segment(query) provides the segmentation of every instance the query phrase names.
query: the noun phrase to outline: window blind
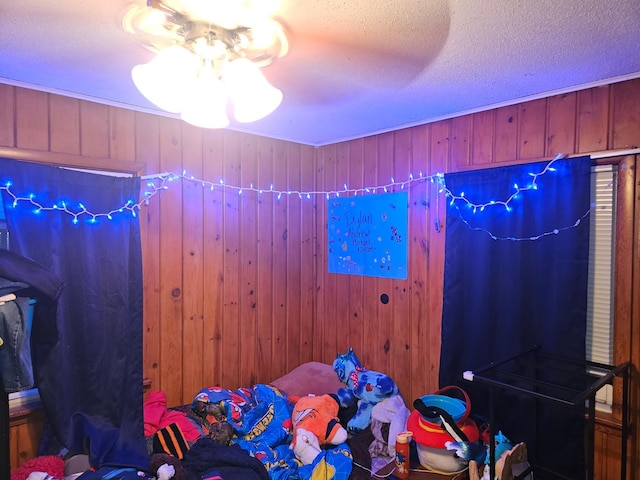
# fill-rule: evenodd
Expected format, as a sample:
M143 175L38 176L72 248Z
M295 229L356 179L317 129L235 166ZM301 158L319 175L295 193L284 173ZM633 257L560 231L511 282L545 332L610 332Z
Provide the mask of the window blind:
M593 166L591 179L592 183L592 211L590 221L590 247L587 314L586 348L587 360L608 364L613 364L613 293L615 233L616 167L612 165ZM600 403L611 405L612 386L607 385L598 392L596 399Z
M612 295L613 279L613 262L615 247L615 172L612 165L594 166L592 177L592 212L590 226L590 248L587 314L587 333L586 342L587 358L592 361L608 364L612 364L613 299Z

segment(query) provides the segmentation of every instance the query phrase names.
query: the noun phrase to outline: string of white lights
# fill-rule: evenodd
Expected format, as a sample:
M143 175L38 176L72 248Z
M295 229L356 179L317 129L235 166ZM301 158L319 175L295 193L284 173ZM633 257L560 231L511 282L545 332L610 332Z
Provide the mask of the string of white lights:
M474 226L466 219L464 217L457 204L455 207L458 211L459 217L462 222L468 226L471 230L483 232L489 235L493 240L510 241L535 241L547 236L556 235L564 231L578 227L582 221L584 219L590 214L592 209L591 207L579 218L571 225L553 229L539 234L526 237L515 237L499 236L488 230L481 227Z
M446 197L450 199L449 204L455 208L461 221L471 230L484 232L490 236L493 240L516 241L534 241L550 235L556 235L563 231L577 227L586 216L590 214L591 208L579 218L576 221L573 225L557 228L534 235L525 237L499 236L488 230L480 227L473 226L465 217L462 212L458 203L461 202L468 207L475 214L478 210L483 211L488 207L493 206L501 206L508 212L512 211L510 204L513 201L522 193L528 191L537 190L537 185L538 178L550 172L556 172L555 168L551 165L555 162L565 157L564 154L558 154L554 159L549 162L537 173L530 172L531 182L524 186L521 186L516 183L513 185L514 191L506 200L493 200L477 203L473 202L466 197L464 192L456 194L446 187L443 177L440 182L441 188L439 193L444 193Z
M343 188L334 190L320 191L279 190L271 183L268 189L255 187L253 183L248 186L240 186L228 184L222 179L216 182L200 179L188 174L184 171L179 174L171 172L167 172L153 175L148 175L140 178L150 180L161 179L167 181L173 181L181 179L198 183L203 187L213 191L217 188L221 188L228 191L234 191L241 195L246 192L254 192L259 194L268 193L274 195L280 200L283 196L295 195L302 199L303 198L310 199L316 196L325 196L327 199L332 197L338 197L351 194L355 196L365 194L375 194L381 192L387 193L399 187L402 190L411 185L418 182L431 181L432 183L441 182L443 176L440 172L434 175L424 175L422 171L416 176L409 172L407 180L397 181L393 176L388 183L379 185L357 188L349 188L347 184L343 184ZM153 185L151 181L149 185Z
M147 180L146 187L141 199L137 202L129 200L119 207L106 212L97 213L89 210L80 202L75 209L63 200L48 206L36 200L35 194L24 195L16 194L12 189L12 183L9 181L0 186L0 190L6 191L12 199L12 204L15 208L21 202L27 202L34 207L33 212L37 213L53 211L70 215L74 224L78 223L81 217L86 216L89 223L95 223L102 217L112 220L116 213L130 212L135 217L143 205L148 205L151 198L169 187L169 183L177 180L192 181L211 191L218 189L234 192L241 196L244 192L275 195L278 200L285 196L295 195L302 199L310 199L317 196L323 196L327 198L354 195L373 194L406 189L415 183L429 181L439 187L438 195L443 194L450 199L450 204L454 205L458 201L462 202L474 212L482 211L491 206L500 206L511 212L510 204L522 193L531 190L536 190L538 180L541 176L554 171L553 163L564 156L560 154L548 163L537 173L530 173L531 182L523 187L514 183L514 191L506 200L495 200L475 203L465 196L464 192L455 193L446 187L444 174L425 175L420 171L418 175L409 174L407 180L398 181L392 177L388 183L384 184L358 188L350 188L344 183L342 189L318 191L278 190L271 184L267 189L255 187L252 183L248 186L239 186L225 183L223 178L216 182L197 178L184 171L180 174L167 172L141 177L143 180ZM485 231L495 240L536 240L545 236L555 234L567 229L575 227L589 214L589 210L572 226L560 228L534 236L525 238L499 237L488 231L474 227L459 214L463 222L473 229Z
M515 191L505 200L491 200L486 202L475 203L466 198L464 191L456 194L447 188L442 177L440 183L442 187L439 193L444 193L450 200L450 205L454 205L457 201L461 201L465 203L471 208L474 214L478 210L483 211L486 207L493 206L503 206L509 213L511 210L510 203L522 193L531 190L537 190L537 184L538 178L549 172L556 171L552 164L565 156L561 153L555 158L547 163L541 171L537 173L529 173L532 181L525 186L521 186L516 183L513 186Z
M33 207L33 213L36 214L53 211L67 214L71 216L73 225L79 222L80 217L87 216L89 223L95 223L102 217L112 220L114 215L118 213L129 212L135 217L143 204L148 204L150 198L156 195L162 190L167 188L165 179L159 179L161 180L159 185L152 184L147 186L151 187L151 191L146 191L143 199L136 202L132 200L128 200L121 206L106 212L96 213L87 209L83 203L78 203L77 209L69 206L66 201L60 201L51 205L46 205L36 200L35 194L31 194L24 196L17 194L11 189L12 183L9 181L0 186L0 191L3 190L12 198L12 207L15 208L19 203L24 202L29 203Z

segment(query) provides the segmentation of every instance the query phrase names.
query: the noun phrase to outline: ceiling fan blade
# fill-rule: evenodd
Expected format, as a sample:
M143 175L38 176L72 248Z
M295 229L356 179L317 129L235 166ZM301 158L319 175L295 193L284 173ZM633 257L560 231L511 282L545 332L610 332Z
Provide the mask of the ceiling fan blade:
M354 2L345 7L342 2L332 1L318 5L300 0L306 8L297 8L291 2L283 7L280 17L287 30L290 47L288 55L280 59L265 71L265 75L290 98L317 97L318 92L327 92L319 97L324 100L344 100L350 96L357 96L360 88L375 89L402 88L412 83L434 60L445 46L449 35L450 17L448 2L444 0L414 3L414 16L400 15L395 3L377 5L372 19L370 3ZM359 26L357 10L347 17L354 19L347 23L335 23L331 8L367 8L368 24ZM398 35L398 31L407 31L407 35ZM303 95L310 90L316 95Z

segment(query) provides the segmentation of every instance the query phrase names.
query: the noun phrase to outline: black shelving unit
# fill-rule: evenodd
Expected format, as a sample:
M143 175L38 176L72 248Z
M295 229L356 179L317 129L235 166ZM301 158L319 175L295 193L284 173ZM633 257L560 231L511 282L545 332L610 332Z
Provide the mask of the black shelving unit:
M570 358L545 352L539 344L519 354L463 374L465 380L485 385L489 391L489 419L492 429L495 424L494 398L499 390L509 390L533 397L537 400L550 402L583 411L586 418L585 441L586 479L593 480L594 474L595 395L600 388L607 384L612 384L614 377L621 377L623 388L621 423L621 480L626 479L627 440L628 431L629 361L619 365L609 365ZM495 443L490 441L490 478L495 478ZM535 475L536 467L558 478L570 478L541 466L532 465Z

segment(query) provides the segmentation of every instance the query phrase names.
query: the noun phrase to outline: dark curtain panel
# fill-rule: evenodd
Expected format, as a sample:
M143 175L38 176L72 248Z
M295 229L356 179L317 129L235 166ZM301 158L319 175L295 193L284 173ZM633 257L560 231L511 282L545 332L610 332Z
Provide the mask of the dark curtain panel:
M541 345L545 351L585 359L585 340L589 246L590 158L581 158L557 160L551 165L556 169L536 178L537 189L521 192L509 205L511 212L499 204L473 209L460 200L449 203L447 208L440 385L458 384L470 392L473 412L487 417L489 410L487 387L462 380L463 371L477 369L520 353L535 345ZM575 478L584 477L583 414L576 409L555 406L547 402L537 402L509 391L496 391L496 430L501 429L513 442L526 441L530 454L542 465L557 468ZM508 199L517 189L531 184L535 174L543 171L548 162L444 175L446 188L455 195L462 195L474 204Z
M64 290L57 303L55 321L34 321L31 340L34 374L47 418L58 440L72 452L89 454L92 465L116 464L148 468L148 459L143 427L142 322L142 275L139 221L130 211L114 212L111 219L99 216L93 223L88 215L79 216L76 223L72 215L59 211L42 211L36 214L37 207L25 201L17 202L4 190L3 198L10 237L10 250L45 266L64 283ZM0 158L0 180L4 186L11 181L11 191L20 196L34 195L33 200L46 207L66 205L75 212L81 209L80 204L93 213L104 213L122 207L129 200L137 202L139 194L139 179L94 174Z

